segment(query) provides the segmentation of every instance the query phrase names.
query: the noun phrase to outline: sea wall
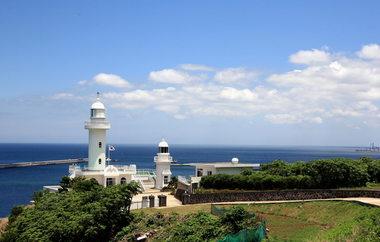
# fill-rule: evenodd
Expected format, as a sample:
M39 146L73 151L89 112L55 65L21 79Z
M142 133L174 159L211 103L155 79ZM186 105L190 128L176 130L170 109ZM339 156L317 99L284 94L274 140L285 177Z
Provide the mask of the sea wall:
M196 194L191 194L188 204L211 203L225 202L246 201L271 201L294 200L301 200L324 199L344 198L357 197L365 197L380 198L380 191L366 190L328 190L317 189L313 190L302 190L280 191L267 191L247 192L225 193L218 193Z

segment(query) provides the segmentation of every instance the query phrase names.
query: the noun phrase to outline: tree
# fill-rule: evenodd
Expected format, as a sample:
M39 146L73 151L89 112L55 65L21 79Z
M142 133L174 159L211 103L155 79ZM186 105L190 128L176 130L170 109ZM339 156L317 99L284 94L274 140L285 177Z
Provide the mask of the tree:
M177 188L178 182L178 178L176 176L172 176L170 181L169 184L170 185L171 185L175 188Z
M68 176L64 176L64 178L63 176L60 182L60 186L63 187L59 189L59 193L63 192L67 192L70 187L71 189L71 180Z
M18 217L14 223L10 224L0 239L1 241L109 241L116 233L129 224L131 217L129 211L133 195L136 195L140 190L138 183L134 182L112 186L105 188L99 188L94 181L81 181L84 179L77 179L76 188L66 192L58 193L49 193L39 197L38 201L35 205L24 210ZM6 238L12 238L15 240L7 240ZM89 188L86 184L90 184Z
M50 189L46 188L46 189L38 191L34 191L34 193L31 197L35 203L40 201L41 198L45 195L49 193L50 193Z

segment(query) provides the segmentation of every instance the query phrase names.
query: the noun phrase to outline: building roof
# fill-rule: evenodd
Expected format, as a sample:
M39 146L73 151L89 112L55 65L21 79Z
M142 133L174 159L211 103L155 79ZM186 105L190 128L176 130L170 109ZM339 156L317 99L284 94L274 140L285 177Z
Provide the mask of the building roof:
M101 103L99 98L98 97L96 102L92 104L91 109L105 109L104 105Z
M169 147L168 143L166 142L164 138L163 138L161 142L159 143L158 147Z
M242 163L234 164L231 162L222 162L218 163L189 163L190 166L198 166L207 167L222 168L239 167L259 167L260 165L261 164L249 163Z
M162 173L162 175L171 175L172 174L170 170L171 169L165 169Z

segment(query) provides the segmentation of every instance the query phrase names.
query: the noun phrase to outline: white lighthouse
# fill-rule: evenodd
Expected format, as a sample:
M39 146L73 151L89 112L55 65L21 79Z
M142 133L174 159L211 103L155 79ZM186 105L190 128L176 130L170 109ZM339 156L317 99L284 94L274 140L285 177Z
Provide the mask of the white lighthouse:
M99 96L99 91L98 96L96 102L92 104L91 109L91 115L90 117L91 121L85 121L85 129L89 129L89 134L88 165L88 170L94 170L103 171L106 166L106 158L105 154L106 150L106 130L110 130L110 122L105 120L106 116L104 111L106 110L104 106L100 101Z
M162 140L158 146L158 151L157 156L154 157L154 161L156 164L156 189L161 189L169 183L171 175L170 166L172 161L172 157L170 156L168 143L163 139Z

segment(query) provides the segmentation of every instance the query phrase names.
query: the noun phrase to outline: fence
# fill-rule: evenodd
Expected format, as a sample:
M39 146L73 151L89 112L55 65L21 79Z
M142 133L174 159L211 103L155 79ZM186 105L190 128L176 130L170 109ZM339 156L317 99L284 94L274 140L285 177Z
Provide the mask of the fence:
M228 234L225 238L221 240L217 240L217 241L222 242L259 242L265 237L266 231L266 220L264 220L263 223L264 224L260 223L253 229L246 229L236 234Z

